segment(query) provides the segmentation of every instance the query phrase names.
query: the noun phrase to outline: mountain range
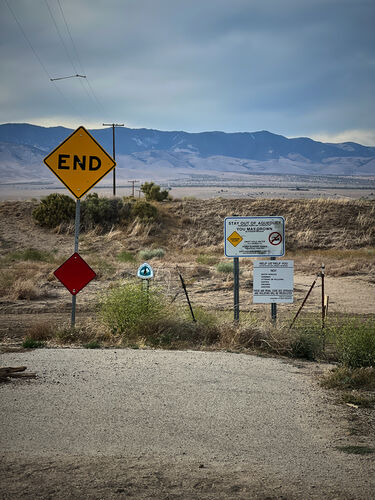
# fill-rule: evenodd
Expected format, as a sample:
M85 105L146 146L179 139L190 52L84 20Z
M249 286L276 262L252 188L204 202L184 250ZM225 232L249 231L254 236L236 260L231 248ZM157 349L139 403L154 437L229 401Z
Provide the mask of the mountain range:
M117 177L120 181L129 179L163 181L209 181L248 180L250 174L271 174L355 176L375 176L375 147L368 147L352 142L347 142L338 144L324 143L307 138L288 138L265 131L236 133L212 132L190 133L179 131L171 132L147 129L133 129L119 126L116 131L116 149ZM43 163L43 158L74 131L63 127L43 127L29 124L14 123L0 125L0 184L24 182L43 183L55 183L59 182ZM91 130L89 131L108 153L112 155L112 128Z

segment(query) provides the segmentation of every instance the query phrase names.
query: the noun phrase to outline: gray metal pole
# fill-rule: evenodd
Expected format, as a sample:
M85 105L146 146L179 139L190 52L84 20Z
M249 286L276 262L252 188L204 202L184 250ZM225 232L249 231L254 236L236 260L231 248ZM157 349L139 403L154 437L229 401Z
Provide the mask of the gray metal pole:
M234 256L233 260L234 268L233 266L234 274L234 321L238 322L239 320L239 314L240 310L239 303L239 258Z
M74 249L74 253L78 253L79 245L79 241L80 219L80 199L77 199L76 202L75 224L75 236ZM72 295L72 301L71 322L71 326L73 329L75 325L76 305L76 295Z
M271 318L272 322L275 326L276 323L277 317L277 304L275 303L271 303ZM270 261L271 260L276 260L276 257L271 257Z

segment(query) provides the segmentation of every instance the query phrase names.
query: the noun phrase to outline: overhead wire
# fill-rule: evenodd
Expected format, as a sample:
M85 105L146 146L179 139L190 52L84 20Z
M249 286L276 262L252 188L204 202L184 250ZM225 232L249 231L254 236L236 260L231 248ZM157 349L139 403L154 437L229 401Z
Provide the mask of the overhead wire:
M51 18L61 43L64 49L66 55L71 64L75 74L78 76L78 71L71 56L60 30L57 23L49 4L47 0L44 0L45 3L47 7ZM89 93L87 89L84 85L82 80L80 78L80 83L83 90L86 94L90 102L92 100L92 96ZM61 78L54 78L53 81L57 80L58 79L66 79L63 77Z
M70 40L74 51L76 56L77 61L83 74L86 74L82 61L80 57L75 43L70 29L60 1L61 0L56 0L59 7L65 26ZM97 96L90 82L86 75L86 79L85 81L87 84L96 103L103 112L104 110L103 106ZM83 81L82 84L83 86Z
M16 15L14 11L9 4L8 0L4 0L4 1L8 8L17 25L28 45L44 72L46 74L56 90L67 104L74 109L75 113L79 115L81 119L82 118L73 104L65 95L61 90L54 82L51 78L51 74L50 74L38 53L31 42L30 38L27 35L22 25Z

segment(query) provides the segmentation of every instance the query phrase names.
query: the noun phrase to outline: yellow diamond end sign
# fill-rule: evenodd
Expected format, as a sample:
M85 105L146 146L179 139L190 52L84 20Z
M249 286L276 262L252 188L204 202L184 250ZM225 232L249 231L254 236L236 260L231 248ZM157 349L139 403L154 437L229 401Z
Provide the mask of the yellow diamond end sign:
M112 158L91 135L85 128L81 126L76 130L45 158L44 162L47 166L59 179L76 198L80 198L85 194L109 172L115 167L116 163Z
M235 230L227 239L235 248L243 239Z

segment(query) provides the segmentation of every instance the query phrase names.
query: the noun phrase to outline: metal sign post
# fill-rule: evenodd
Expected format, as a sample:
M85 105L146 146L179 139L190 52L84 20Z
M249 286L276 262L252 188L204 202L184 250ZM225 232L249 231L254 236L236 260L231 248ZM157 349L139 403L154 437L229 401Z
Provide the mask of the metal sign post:
M145 262L139 266L137 273L137 277L141 279L142 281L142 286L143 294L145 295L146 299L146 310L148 310L149 304L149 284L150 280L154 277L154 273L152 268L149 264Z
M277 305L274 301L272 304L271 302L271 320L274 326L276 325L277 317ZM270 260L276 260L276 257L271 257Z
M80 199L76 199L76 203L75 224L75 234L74 249L74 253L78 253L79 245L79 241L80 219ZM74 293L72 296L72 301L71 322L71 326L73 329L75 325L76 305L76 296Z
M239 321L239 313L240 309L239 302L239 258L234 256L233 260L234 282L234 321L237 322Z

